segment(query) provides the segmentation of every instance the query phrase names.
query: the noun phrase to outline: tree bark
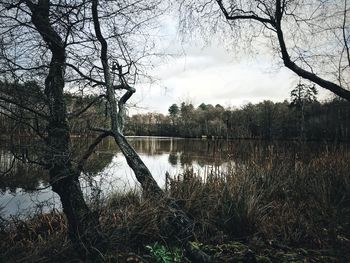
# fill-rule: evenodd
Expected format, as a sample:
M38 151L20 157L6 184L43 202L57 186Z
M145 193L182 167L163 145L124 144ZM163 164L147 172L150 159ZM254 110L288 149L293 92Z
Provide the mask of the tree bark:
M98 261L99 255L98 250L102 249L101 242L101 236L99 229L98 217L92 213L85 202L79 181L79 171L72 166L71 153L70 128L67 119L67 111L63 91L65 83L64 77L65 73L65 64L66 60L65 47L61 38L50 24L49 17L49 10L50 4L48 0L39 0L38 4L34 4L30 1L25 1L32 13L32 22L49 48L52 54L48 75L45 81L45 94L48 101L49 111L46 144L47 142L46 162L53 191L59 195L62 203L63 211L67 218L69 237L79 250L84 250L85 255Z
M143 162L140 157L126 139L123 135L117 132L114 132L113 135L116 143L122 152L129 166L133 170L138 181L141 185L145 195L156 198L162 196L163 192L154 179L151 173L147 167Z
M108 45L106 40L103 36L101 31L98 13L98 0L92 0L92 15L96 37L101 46L100 60L103 67L103 72L105 84L107 99L110 105L109 110L111 121L111 133L126 159L129 166L134 171L135 175L143 190L144 195L151 199L166 202L172 214L171 222L177 234L175 238L177 238L186 243L186 250L191 247L189 241L189 240L193 235L193 223L192 221L173 200L168 200L164 194L163 190L158 185L151 173L139 156L123 135L123 127L125 111L125 104L135 91L135 89L129 86L120 69L119 74L120 83L119 88L126 91L122 97L118 101L116 97L110 70L107 53L108 51ZM211 262L209 257L205 253L201 253L202 257L208 260L202 262ZM187 252L194 256L198 250L194 248Z

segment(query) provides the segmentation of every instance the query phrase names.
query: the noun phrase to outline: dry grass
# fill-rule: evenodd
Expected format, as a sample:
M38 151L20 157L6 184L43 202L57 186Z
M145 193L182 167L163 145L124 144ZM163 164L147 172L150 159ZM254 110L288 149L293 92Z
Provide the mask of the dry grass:
M37 215L32 218L25 220L14 218L2 222L0 237L0 262L62 262L65 260L69 261L70 255L74 254L70 243L67 239L66 230L66 226L64 218L61 213L55 211L51 213Z
M190 170L171 182L170 193L172 197L182 201L185 211L193 217L197 223L196 233L204 240L215 239L217 234L222 232L221 238L228 239L249 239L253 235L258 235L268 240L276 240L290 244L306 244L320 247L329 245L340 239L350 239L350 231L349 227L350 219L350 153L344 153L321 155L307 162L293 158L271 156L262 162L252 159L244 164L232 167L229 173L224 176L211 175L204 181Z
M198 241L210 244L224 243L239 240L248 243L256 239L268 245L281 244L291 246L324 249L335 248L342 251L350 251L350 153L346 151L329 151L319 154L311 159L296 158L287 154L271 153L267 159L254 155L242 165L233 165L225 176L212 174L204 179L190 170L171 180L167 194L171 198L175 200L194 221L194 233ZM128 193L112 195L99 212L102 226L109 239L111 256L109 262L120 262L115 260L119 255L131 252L143 255L145 246L159 240L169 245L176 244L177 231L172 224L173 212L168 210L165 200L152 201L143 199L138 191ZM63 216L57 212L41 215L25 221L14 219L1 225L0 230L0 261L6 259L2 262L74 262L75 255L66 236L66 224Z

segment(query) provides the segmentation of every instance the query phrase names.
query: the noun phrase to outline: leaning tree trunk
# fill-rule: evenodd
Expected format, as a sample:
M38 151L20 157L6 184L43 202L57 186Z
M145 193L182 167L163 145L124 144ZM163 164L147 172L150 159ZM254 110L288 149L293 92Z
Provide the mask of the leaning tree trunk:
M163 192L154 179L151 173L147 167L143 162L140 157L127 140L122 134L117 131L112 133L116 143L122 152L129 166L133 171L138 181L141 185L143 189L145 194L150 197L157 197L162 196Z
M157 201L165 202L169 210L168 223L172 225L173 233L176 233L174 237L175 238L182 242L187 253L192 262L197 263L213 263L212 259L205 253L192 244L190 241L193 237L193 233L194 223L173 199L166 197L162 189L160 188L147 167L143 162L140 157L122 134L117 130L113 135L113 136L117 144L125 157L130 168L134 171L135 175L143 190L144 195L148 198Z
M79 249L84 249L85 255L95 258L96 253L96 249L101 240L98 228L98 217L91 212L84 200L79 181L79 171L72 167L71 154L70 130L67 119L67 113L63 91L65 83L64 78L66 57L64 44L61 38L58 34L52 27L49 20L49 0L40 0L37 5L29 1L26 2L32 13L32 22L49 48L52 54L48 75L45 81L45 94L47 98L49 109L49 114L47 130L47 151L45 156L53 191L59 195L62 203L63 211L67 218L69 237Z
M168 219L176 231L176 238L180 239L186 244L185 248L194 260L194 262L211 262L210 257L198 249L192 246L189 241L193 236L193 222L183 211L174 200L168 199L153 177L151 173L140 157L126 139L122 133L124 124L125 105L136 90L129 86L124 77L121 66L116 62L120 84L116 88L113 84L107 55L108 47L106 39L102 36L98 13L98 0L92 0L92 15L96 36L101 46L101 52L100 57L103 68L103 72L105 83L107 99L109 104L109 112L111 120L111 130L106 132L112 135L127 161L128 165L133 170L138 181L141 185L144 194L151 199L161 201L165 201L172 215L171 218ZM126 91L118 101L115 95L115 88Z

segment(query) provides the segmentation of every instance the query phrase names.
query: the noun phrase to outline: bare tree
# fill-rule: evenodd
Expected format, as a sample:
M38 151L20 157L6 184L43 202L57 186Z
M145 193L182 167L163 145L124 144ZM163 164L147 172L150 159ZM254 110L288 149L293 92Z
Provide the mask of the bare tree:
M113 17L113 11L105 9L106 14L102 15L98 0L92 0L91 12L96 43L94 45L99 56L102 67L95 69L101 72L95 75L102 76L102 79L94 79L94 82L101 84L105 89L106 97L109 105L110 125L109 129L95 129L102 132L97 141L105 136L112 136L122 152L127 161L128 165L132 168L138 181L141 185L145 194L154 200L161 200L166 202L168 208L172 215L170 220L174 228L178 231L177 238L184 242L187 251L191 257L199 262L211 262L211 258L201 251L191 245L189 241L192 237L193 233L193 222L182 210L174 200L167 199L163 191L157 184L149 170L143 162L140 157L129 143L123 134L124 122L126 108L126 104L136 90L132 85L133 81L138 75L137 60L133 59L129 51L131 49L116 30L118 22ZM134 25L132 30L136 30L139 25L146 23L147 19L135 24L135 21L129 21L129 15L127 23ZM161 3L149 1L147 11L151 11L156 6ZM132 11L144 8L138 6L139 1L131 5ZM102 24L112 25L111 31L103 30ZM116 95L116 91L123 92L119 98ZM113 41L118 44L116 50L113 46ZM117 58L115 54L121 54ZM142 52L141 57L146 55ZM103 31L107 36L103 36ZM89 76L86 80L91 80ZM93 72L92 68L89 72Z
M85 27L90 18L86 14L88 1L58 1L40 0L36 1L0 1L1 37L1 52L2 78L4 82L1 91L1 113L25 125L30 129L41 139L45 146L44 152L40 158L41 162L34 161L49 170L51 188L59 195L62 203L63 210L67 218L69 229L68 233L72 241L88 254L87 256L99 261L100 257L98 250L105 248L102 235L99 230L98 216L89 209L84 199L80 186L79 177L83 168L83 160L87 158L104 136L99 136L95 142L88 147L88 151L83 155L82 160L76 163L73 159L70 137L70 126L68 118L72 117L68 113L64 93L64 89L70 74L66 74L66 69L70 56L74 51L73 46L79 43L81 49L85 43L75 39L75 32ZM45 88L36 90L40 100L40 104L28 104L28 96L18 92L18 87L25 87L19 89L30 94L34 89L27 84L29 80L35 81ZM94 101L74 114L74 116L80 115L93 105ZM23 111L30 114L30 118L23 118ZM13 85L7 84L8 80L16 83ZM21 109L20 115L14 109ZM96 100L104 97L98 96Z
M152 19L160 14L157 11L161 3L157 0L141 1L100 1L40 0L36 1L26 0L0 2L1 63L4 83L9 80L25 87L29 79L45 87L38 92L42 98L42 110L27 104L15 94L5 90L0 100L18 107L40 119L45 125L38 126L28 125L42 140L45 146L45 152L42 158L44 166L49 170L51 187L60 196L64 213L67 217L70 238L94 258L99 258L99 250L103 250L103 236L99 231L98 216L91 211L85 203L79 182L79 177L95 148L105 137L112 136L124 155L129 165L133 170L145 193L155 200L166 197L139 156L123 135L124 119L126 112L126 104L135 92L134 84L142 74L142 60L151 54L152 44L147 26L152 26ZM108 120L105 127L95 127L93 123L89 123L89 129L99 134L77 161L72 154L70 123L73 118L81 115L101 99L108 104ZM178 237L185 239L188 249L193 257L208 260L207 256L193 248L188 241L192 234L193 223L177 205L173 200L168 200L168 206L173 215L173 226L179 230ZM64 89L96 94L96 98L73 113L67 111ZM17 117L8 108L4 108L4 113L12 117Z
M268 40L271 48L279 54L285 66L301 77L310 81L346 100L350 101L349 80L350 61L349 50L350 30L348 18L349 8L347 0L326 1L316 0L297 1L293 0L246 0L242 1L230 0L215 0L210 1L182 1L183 19L200 16L197 21L204 20L206 24L215 29L219 27L223 17L232 28L231 34L241 39L245 36L253 49L266 50L265 44L262 48L259 43L264 38ZM191 24L187 20L184 25Z
M80 19L84 0L81 4L74 1L56 1L40 0L36 2L29 1L1 1L1 59L3 79L15 81L15 85L3 84L7 88L2 90L1 101L6 102L31 114L36 121L38 117L44 125L33 125L29 122L23 122L22 117L15 115L11 108L5 108L3 113L22 122L35 132L46 146L41 158L42 162L36 162L48 169L52 188L60 197L61 203L68 222L68 232L71 239L78 248L86 252L87 256L96 260L100 260L99 249L103 249L103 237L99 230L98 216L89 209L84 199L79 182L80 170L73 162L70 135L70 128L64 93L66 80L67 46L67 39L70 35L72 27L84 19ZM35 104L27 105L28 98L16 92L14 88L22 85L28 80L35 81L44 86L44 90L36 89L40 99L41 111ZM28 94L34 91L24 84ZM74 21L70 22L73 17Z
M95 33L96 38L100 45L100 59L102 66L104 85L106 89L106 96L109 103L109 112L111 120L111 129L106 133L111 133L126 159L128 164L133 170L138 180L141 184L144 190L155 196L162 192L148 169L139 156L124 137L123 133L125 113L126 113L125 105L130 98L135 92L135 88L129 85L127 78L128 74L132 74L132 66L134 70L133 74L137 77L137 68L129 54L128 48L126 44L115 30L111 32L118 35L115 40L119 43L120 52L122 56L121 58L114 58L112 67L109 62L108 43L102 33L98 9L98 0L92 0L92 16ZM124 92L121 97L117 100L115 92L116 89ZM155 5L161 3L152 3L153 7L148 5L148 9L152 9ZM117 75L116 83L113 82L113 74ZM132 4L131 8L135 8L136 4ZM110 18L110 13L104 16ZM120 60L126 64L124 65L121 64ZM128 22L132 23L132 18ZM116 21L111 22L115 25ZM134 27L138 27L137 23ZM110 58L112 61L113 57Z

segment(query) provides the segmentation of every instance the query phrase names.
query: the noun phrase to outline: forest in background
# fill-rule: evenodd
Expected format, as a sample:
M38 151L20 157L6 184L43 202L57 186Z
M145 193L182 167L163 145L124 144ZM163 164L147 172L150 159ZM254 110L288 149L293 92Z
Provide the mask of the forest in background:
M209 137L215 137L235 139L297 139L301 138L309 140L349 140L349 133L350 125L349 121L350 107L348 102L338 99L334 99L322 103L315 101L307 104L304 109L304 121L301 120L301 111L286 100L282 102L273 102L268 100L255 104L249 103L240 108L225 108L218 104L214 106L210 104L201 103L197 108L192 104L181 103L180 106L172 105L169 109L169 114L165 115L158 113L137 114L130 117L126 126L126 134L130 135L147 136ZM175 107L176 111L172 111Z
M256 104L249 103L241 107L224 107L219 104L214 105L203 103L197 106L184 102L170 105L167 114L153 112L136 114L126 117L124 134L134 136L160 136L213 138L212 137L235 139L259 139L272 140L276 139L291 140L295 139L312 140L345 141L350 140L350 104L343 99L335 98L320 102L315 98L316 93L310 85L299 84L292 90L290 98L278 103L266 100ZM71 117L70 121L72 133L78 135L92 135L94 131L90 130L90 126L108 126L110 120L108 105L102 101L98 101L98 97L92 95L83 97L70 94L65 94L68 112ZM40 120L27 113L19 107L11 104L11 111L18 116L21 116L20 121L12 119L4 114L0 114L0 130L2 134L31 135L28 126L24 120L39 128L43 125ZM24 97L27 101L24 103L29 106L36 103L42 95L41 88L34 83L27 83L23 85L17 85L5 83L0 83L0 90L7 93L10 88L22 98L17 104L23 104ZM1 102L1 110L10 107L10 103ZM95 104L85 110L85 107L91 103ZM79 116L75 117L78 112Z
M286 262L350 262L350 175L348 143L332 142L347 136L347 123L340 125L341 113L312 115L308 108L316 104L316 86L350 102L350 30L348 1L249 0L243 1L204 0L162 1L158 0L138 1L93 0L89 1L55 0L0 0L0 81L0 113L4 139L9 141L8 151L4 151L9 167L0 173L5 181L19 161L27 168L36 164L47 171L49 187L59 196L62 210L53 209L50 213L39 210L23 219L19 217L3 218L0 204L0 261L13 262L187 262L201 263L230 262L263 263ZM175 56L168 65L174 66L178 54L181 61L185 50L194 49L194 72L201 68L214 79L242 75L235 70L235 64L227 63L233 74L221 67L224 57L215 51L212 59L206 60L199 46L215 43L222 47L232 47L230 56L244 60L248 54L258 58L257 64L285 66L301 83L292 91L284 113L273 109L277 103L263 102L262 107L247 105L239 110L201 104L202 122L195 122L196 105L185 103L171 106L168 116L170 129L175 136L279 139L288 140L300 152L287 150L285 155L273 149L280 141L253 141L259 144L267 143L267 155L257 146L243 165L234 164L225 174L213 174L203 179L193 168L176 175L165 190L161 188L154 175L124 135L137 134L129 127L125 133L126 107L140 85L152 84L153 74L163 67L161 57ZM114 146L119 148L141 189L136 192L117 193L104 198L83 191L81 181L92 161L104 162L103 158L94 156L98 147L106 138L113 139ZM250 88L235 80L212 84L197 73L203 83L186 81L186 89L198 88L209 96L200 101L212 99L215 94L238 94L233 90ZM309 140L316 139L318 133L320 139L332 141L314 143L327 146L309 159L302 158ZM254 82L258 90L254 95L263 93L262 80L249 66L247 78L259 77ZM252 143L247 140L192 140L207 143ZM173 23L178 25L176 31L182 42L167 37ZM279 90L283 87L273 78L269 90ZM82 148L72 138L80 135L85 142ZM207 116L211 108L219 108L212 119ZM182 72L176 70L167 75L174 79ZM326 135L324 127L333 127L335 132ZM282 128L283 119L295 128ZM322 123L311 127L313 118ZM79 97L64 92L80 92ZM254 113L244 113L250 107ZM230 95L239 101L240 96ZM30 140L30 145L20 144Z

